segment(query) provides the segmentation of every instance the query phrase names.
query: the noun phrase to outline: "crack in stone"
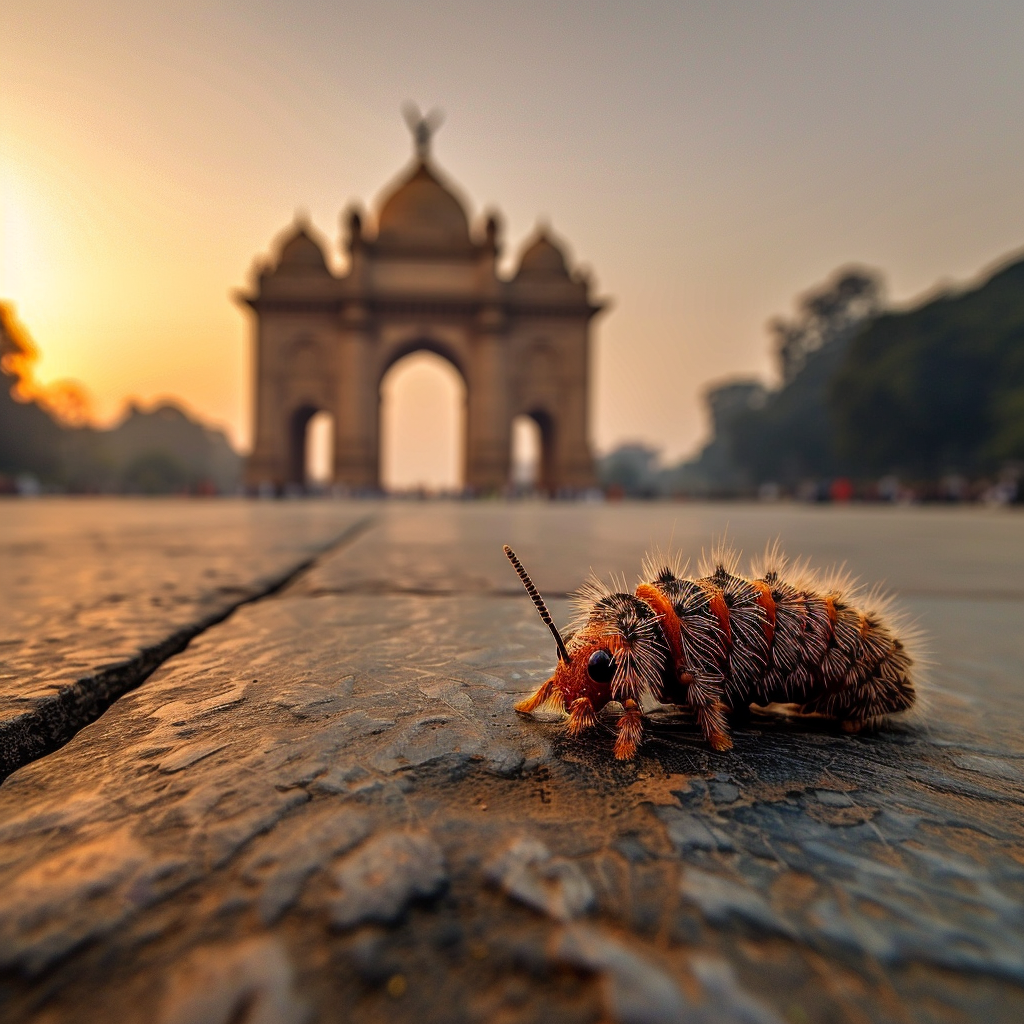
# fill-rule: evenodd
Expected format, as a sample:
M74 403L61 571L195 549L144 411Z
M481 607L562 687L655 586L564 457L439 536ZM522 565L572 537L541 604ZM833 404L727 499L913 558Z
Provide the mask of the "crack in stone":
M62 687L54 696L40 700L32 710L0 722L0 784L14 771L61 748L83 728L95 721L119 698L140 685L169 659L185 650L192 640L228 618L239 608L277 594L293 584L323 557L352 543L376 523L377 517L370 515L356 521L312 555L280 574L259 591L245 596L212 614L178 629L157 643L145 647L130 659L82 677L70 686Z

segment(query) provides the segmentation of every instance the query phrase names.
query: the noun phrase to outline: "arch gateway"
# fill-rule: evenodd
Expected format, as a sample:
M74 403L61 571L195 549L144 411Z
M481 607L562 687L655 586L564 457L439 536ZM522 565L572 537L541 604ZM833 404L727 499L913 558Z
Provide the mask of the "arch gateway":
M307 423L319 410L331 413L334 422L333 483L359 492L380 487L380 388L386 372L400 357L426 349L447 359L463 377L467 393L464 481L473 493L501 492L509 485L512 420L523 413L536 421L543 442L539 486L553 495L592 487L594 478L587 428L591 321L604 305L592 298L589 278L571 270L563 251L542 227L522 250L514 276L507 279L497 273L501 249L499 218L490 215L479 231L472 231L463 204L429 157L429 133L419 131L415 158L379 202L374 232L355 208L345 218L346 270L332 273L315 230L301 217L282 235L271 263L257 266L255 286L238 300L254 312L254 447L245 471L248 486L278 490L305 482Z

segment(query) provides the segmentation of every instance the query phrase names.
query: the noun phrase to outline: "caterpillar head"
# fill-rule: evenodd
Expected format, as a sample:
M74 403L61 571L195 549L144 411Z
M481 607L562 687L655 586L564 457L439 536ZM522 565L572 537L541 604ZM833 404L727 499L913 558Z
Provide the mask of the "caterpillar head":
M545 623L554 635L558 651L555 673L531 698L516 706L519 711L532 711L549 702L559 703L563 709L570 708L577 699L585 696L597 711L611 700L624 701L631 698L641 705L645 698L660 693L660 682L666 651L657 616L645 602L631 594L588 591L595 598L582 622L566 643L554 625L542 598L514 553L506 545L505 552L515 568Z
M575 632L569 645L570 661L568 665L559 664L556 670L556 680L562 674L565 686L576 685L579 689L601 690L603 698L600 702L634 700L640 705L660 693L662 671L667 653L657 615L645 601L627 592L604 593L591 604L579 629Z

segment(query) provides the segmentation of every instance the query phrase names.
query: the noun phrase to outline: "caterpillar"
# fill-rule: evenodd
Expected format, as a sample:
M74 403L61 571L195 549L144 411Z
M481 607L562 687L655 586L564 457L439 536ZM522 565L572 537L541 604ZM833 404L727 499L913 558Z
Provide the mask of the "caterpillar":
M613 700L621 704L613 755L620 760L633 760L643 740L645 709L657 704L678 706L693 714L706 742L716 751L730 750L729 719L749 712L751 706L788 705L796 714L818 716L837 721L846 732L854 732L914 705L913 659L908 649L909 636L890 618L887 600L875 593L862 593L844 576L820 577L804 563L792 567L775 544L752 564L749 578L738 574L739 554L723 547L712 551L710 560L702 560L697 578L688 578L677 557L647 556L636 591L608 589L594 576L575 595L580 613L565 637L557 629L542 597L515 553L506 544L503 549L553 636L559 653L554 674L514 710L527 715L546 707L565 714L568 734L578 736L597 725L597 714Z

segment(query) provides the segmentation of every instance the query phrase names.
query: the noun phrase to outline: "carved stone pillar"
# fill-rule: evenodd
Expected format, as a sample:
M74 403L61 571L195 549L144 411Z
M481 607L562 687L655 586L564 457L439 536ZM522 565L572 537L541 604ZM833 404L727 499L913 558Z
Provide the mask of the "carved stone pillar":
M373 364L373 325L363 302L351 302L343 309L340 335L339 368L335 420L336 433L334 474L336 483L356 489L375 489L378 485L378 450L377 399L375 383L372 378Z
M501 492L508 483L510 464L510 430L507 359L506 326L504 313L497 304L487 304L478 315L468 386L466 464L465 478L467 487L478 493Z
M258 301L248 303L256 314L253 329L253 357L252 364L253 384L253 449L245 463L245 484L252 491L268 486L280 491L286 484L288 473L288 452L283 440L285 431L281 419L279 383L276 377L267 367L272 355L268 337L274 326L259 307Z

